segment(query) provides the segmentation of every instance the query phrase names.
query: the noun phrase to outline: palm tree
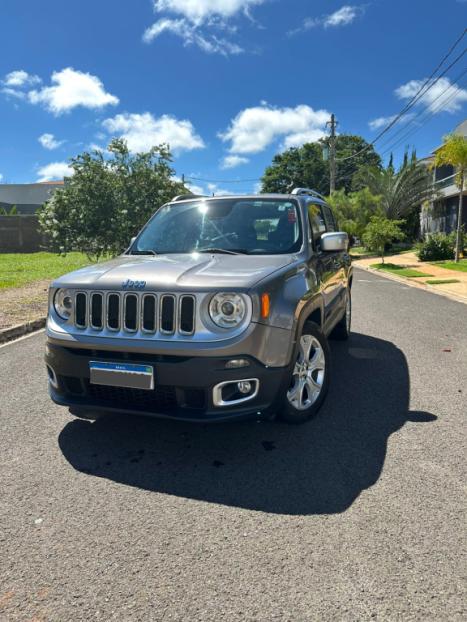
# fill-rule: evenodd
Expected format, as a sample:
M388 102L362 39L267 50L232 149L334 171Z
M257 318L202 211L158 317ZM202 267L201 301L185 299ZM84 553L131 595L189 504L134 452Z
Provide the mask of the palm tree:
M405 160L401 168L396 172L392 166L382 169L371 168L362 173L362 177L372 193L381 197L382 201L381 205L387 218L394 219L399 219L407 216L426 201L432 198L434 191L432 176L426 166L415 161L409 162Z
M461 249L462 229L462 221L464 185L467 174L467 138L460 135L452 134L445 137L443 145L435 153L434 166L451 165L456 169L456 184L459 189L459 197L457 223L455 255L455 261L458 263Z

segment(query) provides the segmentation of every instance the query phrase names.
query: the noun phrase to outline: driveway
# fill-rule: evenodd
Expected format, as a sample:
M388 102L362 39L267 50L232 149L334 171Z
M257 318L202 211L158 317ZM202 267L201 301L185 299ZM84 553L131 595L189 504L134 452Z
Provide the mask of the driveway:
M466 305L356 269L354 291L354 333L348 343L332 343L333 381L328 400L314 421L299 427L257 422L209 426L126 417L110 417L94 423L74 419L48 400L43 362L44 333L0 348L0 418L0 620L75 621L320 620L465 620L465 515L467 379L467 321Z

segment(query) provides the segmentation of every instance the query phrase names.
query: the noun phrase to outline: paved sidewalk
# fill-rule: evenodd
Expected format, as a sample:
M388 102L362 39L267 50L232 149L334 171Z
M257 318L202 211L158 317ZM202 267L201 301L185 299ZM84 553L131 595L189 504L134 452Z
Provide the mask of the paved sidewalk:
M442 268L437 265L426 262L420 262L414 252L407 252L398 255L390 256L385 258L385 262L415 269L426 274L426 277L408 278L394 274L394 275L408 283L416 286L420 286L448 294L462 301L467 301L467 273L448 269ZM367 269L373 264L380 263L380 259L375 257L370 258L353 260L354 265ZM451 283L431 285L426 282L434 279L456 279L460 283ZM393 275L393 273L380 270L376 271L382 276Z

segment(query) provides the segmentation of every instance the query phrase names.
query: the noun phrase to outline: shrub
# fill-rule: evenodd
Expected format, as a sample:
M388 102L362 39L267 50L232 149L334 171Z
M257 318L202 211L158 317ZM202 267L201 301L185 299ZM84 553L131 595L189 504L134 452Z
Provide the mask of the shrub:
M386 246L394 240L400 240L404 238L404 234L400 227L406 222L403 220L394 220L379 216L372 216L369 223L366 227L363 236L363 241L367 250L378 252L384 264L384 254Z
M450 259L454 259L454 240L452 236L449 236L444 233L435 233L429 235L426 240L422 242L418 245L416 254L421 261L433 261Z

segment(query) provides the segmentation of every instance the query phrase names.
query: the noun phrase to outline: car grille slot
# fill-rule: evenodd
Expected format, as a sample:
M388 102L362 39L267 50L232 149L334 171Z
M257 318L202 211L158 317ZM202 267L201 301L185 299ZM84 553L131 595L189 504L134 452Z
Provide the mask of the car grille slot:
M77 327L82 328L86 328L86 316L87 298L85 293L77 293L75 300L75 323Z
M134 294L126 294L124 301L124 326L126 330L132 332L136 332L138 327L138 297Z
M183 294L179 296L167 293L162 294L148 293L118 292L76 292L75 297L74 324L78 329L91 329L95 331L107 330L117 332L128 332L135 333L139 331L153 335L159 334L168 335L180 335L189 336L194 335L196 328L196 297L192 294Z
M142 327L145 332L155 332L156 328L156 297L151 294L147 294L143 296Z
M161 332L168 334L174 333L175 327L175 297L171 295L163 295L161 299L161 313L160 328Z
M91 302L90 321L92 328L99 329L103 329L103 297L101 293L93 293L91 296Z
M180 299L180 321L179 329L181 333L186 334L193 334L194 330L195 302L195 298L190 295L183 295Z
M114 330L118 330L120 327L120 296L117 294L109 294L107 301L107 325L109 329Z

